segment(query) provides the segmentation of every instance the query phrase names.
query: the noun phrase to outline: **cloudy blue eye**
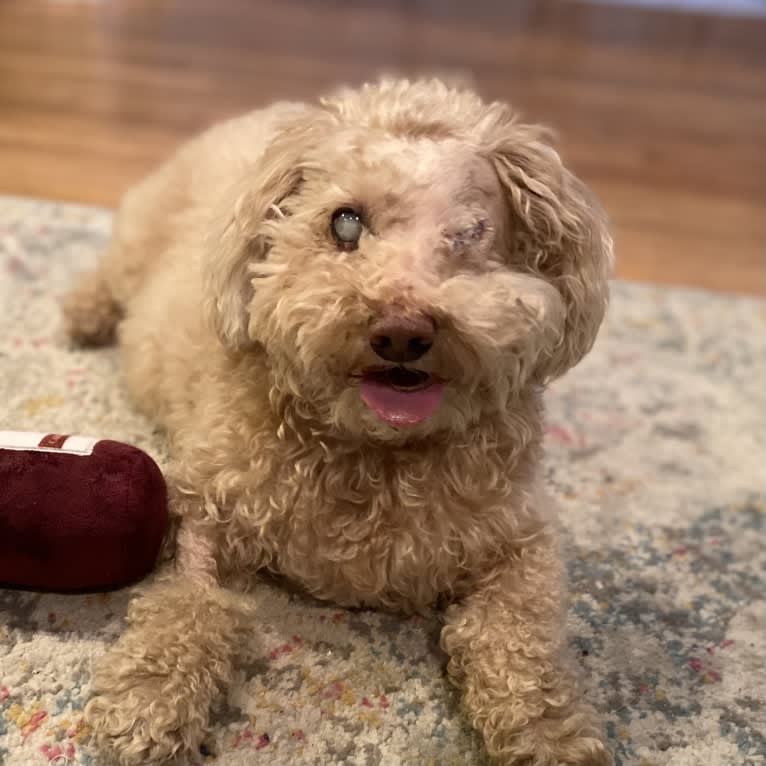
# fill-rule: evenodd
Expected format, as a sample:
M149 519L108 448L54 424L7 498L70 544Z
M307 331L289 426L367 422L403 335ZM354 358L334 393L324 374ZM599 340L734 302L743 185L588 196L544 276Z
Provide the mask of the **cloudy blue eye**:
M332 233L336 241L341 248L345 250L353 250L357 248L360 237L364 228L362 220L359 214L351 208L340 208L333 213L331 224Z

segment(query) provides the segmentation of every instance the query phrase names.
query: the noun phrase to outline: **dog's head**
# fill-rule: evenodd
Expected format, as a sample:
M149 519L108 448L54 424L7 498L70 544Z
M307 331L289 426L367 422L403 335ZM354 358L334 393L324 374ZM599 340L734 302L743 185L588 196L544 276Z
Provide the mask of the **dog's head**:
M342 433L379 439L425 436L440 430L464 431L484 417L503 418L523 388L543 384L577 363L593 344L606 307L612 245L600 208L581 183L562 164L542 129L517 122L508 106L484 103L470 91L454 90L436 81L386 81L357 91L344 91L317 107L289 117L258 162L232 188L209 240L205 269L208 307L222 342L232 350L260 349L269 356L274 402L290 398L306 418Z

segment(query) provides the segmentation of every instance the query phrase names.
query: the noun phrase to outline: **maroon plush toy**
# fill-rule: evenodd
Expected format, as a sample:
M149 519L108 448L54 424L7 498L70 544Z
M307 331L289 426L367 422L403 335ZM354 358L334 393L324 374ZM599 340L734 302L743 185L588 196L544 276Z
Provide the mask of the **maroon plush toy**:
M167 523L166 485L159 468L147 454L136 448L120 442L65 435L0 431L0 584L57 591L110 588L136 581L149 573L155 564Z

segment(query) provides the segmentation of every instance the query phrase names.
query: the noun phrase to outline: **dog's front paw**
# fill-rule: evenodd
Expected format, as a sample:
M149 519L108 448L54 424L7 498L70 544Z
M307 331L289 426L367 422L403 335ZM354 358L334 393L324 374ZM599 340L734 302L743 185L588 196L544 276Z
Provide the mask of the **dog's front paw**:
M167 763L187 753L196 753L205 734L210 699L205 694L197 695L189 688L182 675L175 669L164 671L138 660L129 661L123 658L121 663L112 653L96 675L95 694L85 707L85 720L92 730L93 742L97 750L108 754L122 766L153 766Z
M530 766L614 766L614 760L609 750L601 738L594 731L592 737L586 733L562 738L550 746L546 746L542 751L542 759L534 756L529 762Z
M244 618L248 611L241 603L241 598L198 578L186 577L157 582L128 608L129 628L116 644L96 665L91 684L92 698L86 707L85 717L92 730L95 747L111 751L114 761L124 766L156 766L186 755L196 755L206 732L210 705L222 686L231 681L233 651L249 622Z
M580 713L575 713L569 717L562 719L541 719L530 723L499 748L502 755L495 760L501 766L613 766L614 760L598 727L590 723L587 716Z

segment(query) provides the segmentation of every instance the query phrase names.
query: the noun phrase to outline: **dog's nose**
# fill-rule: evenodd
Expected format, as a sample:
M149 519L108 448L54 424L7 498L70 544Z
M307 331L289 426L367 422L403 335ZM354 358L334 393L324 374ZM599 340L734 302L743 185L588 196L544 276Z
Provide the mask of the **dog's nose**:
M433 345L436 329L433 319L423 314L412 316L387 316L379 319L372 324L369 335L371 347L379 357L387 361L398 363L412 362L422 357Z

